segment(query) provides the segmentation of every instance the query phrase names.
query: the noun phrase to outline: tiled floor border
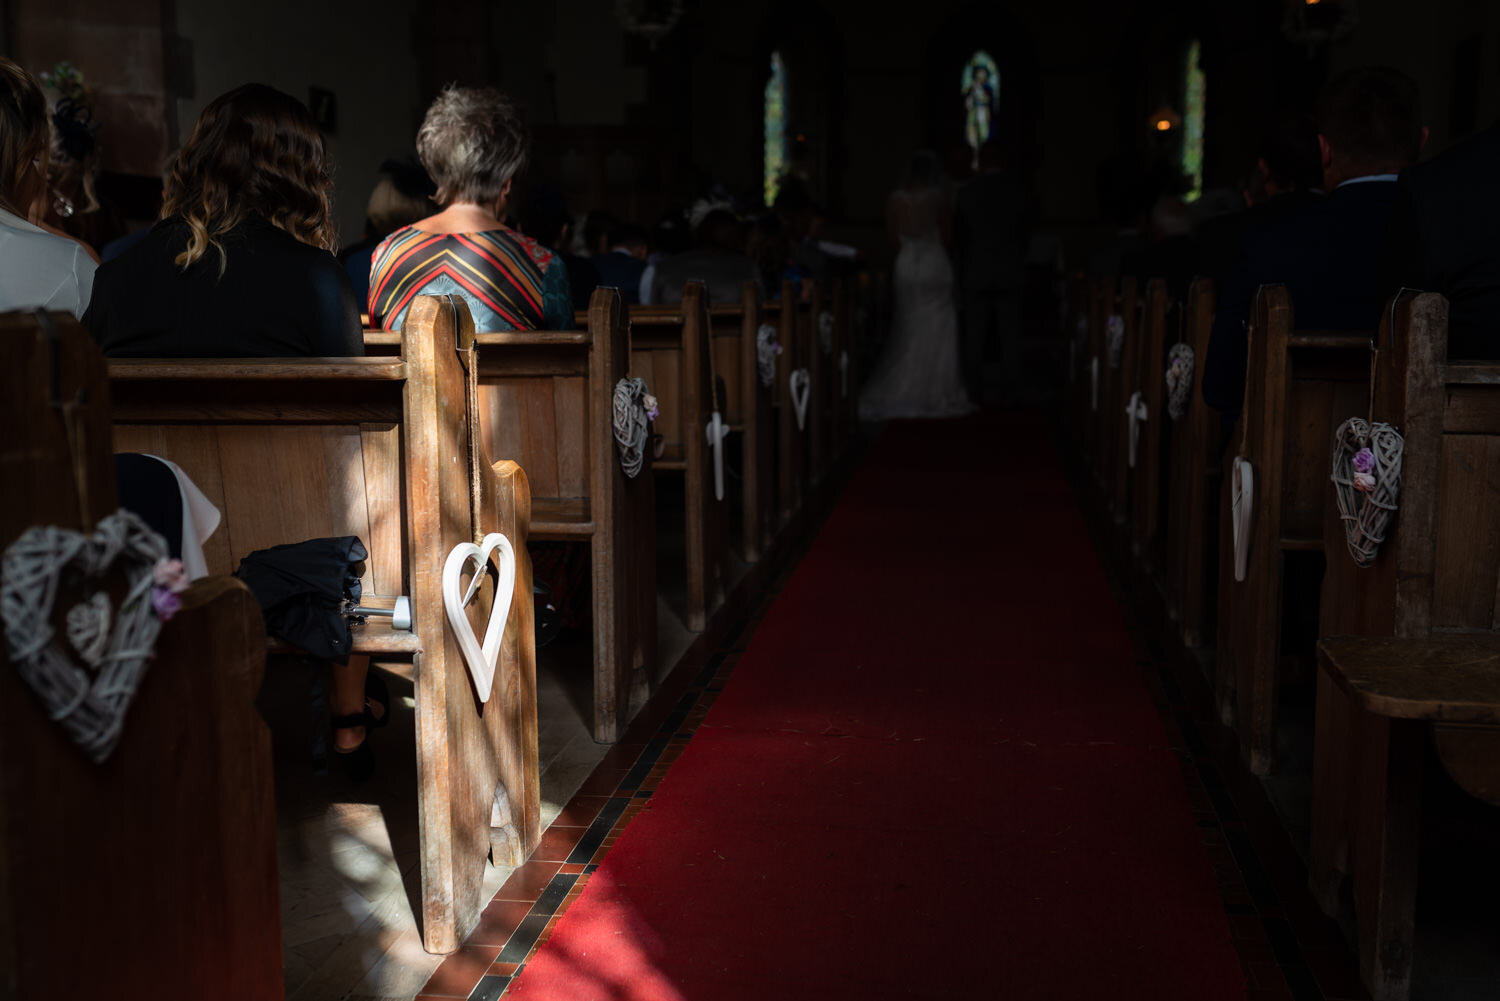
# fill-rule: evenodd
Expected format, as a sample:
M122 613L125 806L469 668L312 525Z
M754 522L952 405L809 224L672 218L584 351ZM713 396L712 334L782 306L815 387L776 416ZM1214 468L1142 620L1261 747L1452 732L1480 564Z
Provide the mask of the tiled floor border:
M531 858L515 870L483 912L478 924L459 951L446 958L419 993L415 1001L453 1000L490 1001L501 997L539 946L546 942L560 916L581 893L594 870L632 818L646 808L659 782L687 745L723 687L755 629L805 551L805 541L788 555L785 566L745 611L698 670L675 673L634 720L621 740L612 747L546 831Z

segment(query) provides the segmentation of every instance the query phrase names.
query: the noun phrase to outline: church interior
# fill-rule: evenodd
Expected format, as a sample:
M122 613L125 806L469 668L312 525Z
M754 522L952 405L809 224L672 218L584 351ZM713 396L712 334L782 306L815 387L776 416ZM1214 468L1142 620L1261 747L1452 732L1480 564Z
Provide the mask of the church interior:
M0 626L0 1001L173 998L296 1001L735 1001L754 998L1477 1001L1500 996L1500 4L1489 0L1147 0L858 2L854 0L317 0L0 0Z

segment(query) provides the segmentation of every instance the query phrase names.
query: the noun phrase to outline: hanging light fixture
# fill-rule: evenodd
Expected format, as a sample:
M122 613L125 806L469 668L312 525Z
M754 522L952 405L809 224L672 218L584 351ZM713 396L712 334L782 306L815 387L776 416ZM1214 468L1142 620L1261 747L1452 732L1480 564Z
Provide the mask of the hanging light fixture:
M654 52L659 43L672 29L681 17L683 5L682 0L617 0L616 13L627 33L645 38Z
M1180 114L1168 105L1164 104L1149 118L1149 127L1152 132L1164 134L1181 128L1182 120Z

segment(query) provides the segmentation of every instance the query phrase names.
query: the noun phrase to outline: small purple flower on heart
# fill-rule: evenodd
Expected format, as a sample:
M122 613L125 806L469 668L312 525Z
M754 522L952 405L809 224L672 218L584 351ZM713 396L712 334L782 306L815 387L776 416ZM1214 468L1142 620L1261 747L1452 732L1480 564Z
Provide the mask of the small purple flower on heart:
M1369 493L1373 491L1376 483L1375 479L1371 474L1364 472L1355 472L1353 479L1353 485L1356 490L1365 493Z
M650 394L645 394L642 399L642 403L645 409L648 420L656 420L659 414L659 409L658 402L655 396Z
M1372 452L1368 447L1361 449L1353 455L1352 463L1354 470L1358 473L1370 473L1374 465L1374 457Z
M181 607L181 600L178 594L165 587L156 586L151 589L151 599L153 608L158 618L164 622L170 620Z
M155 585L160 588L164 588L176 594L183 592L191 583L190 577L181 560L168 558L162 558L155 564L153 572Z

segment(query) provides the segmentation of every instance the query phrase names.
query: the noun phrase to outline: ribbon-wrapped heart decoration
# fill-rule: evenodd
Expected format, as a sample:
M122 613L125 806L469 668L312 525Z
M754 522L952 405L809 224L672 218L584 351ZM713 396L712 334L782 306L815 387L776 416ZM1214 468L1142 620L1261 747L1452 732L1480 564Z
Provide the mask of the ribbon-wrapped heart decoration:
M1181 419L1186 412L1188 399L1193 384L1195 359L1193 349L1187 343L1179 342L1172 346L1168 354L1168 366L1165 377L1168 394L1167 407L1169 418L1174 422Z
M1148 419L1148 409L1140 391L1134 391L1125 410L1128 420L1128 468L1134 469L1136 464L1137 445L1140 425Z
M1119 314L1110 315L1107 325L1107 342L1108 362L1110 368L1119 368L1121 364L1125 331L1125 322L1123 317Z
M516 556L510 541L502 533L489 533L479 545L469 542L456 545L445 560L442 579L442 596L447 620L453 632L481 702L488 702L492 692L494 677L513 599L516 573ZM492 557L497 557L498 574L494 598L482 643L476 636L465 611L480 589ZM476 564L473 576L466 591L460 594L461 577L465 568L471 561Z
M1379 422L1372 424L1360 418L1350 418L1342 423L1333 436L1331 480L1335 487L1336 501L1350 554L1358 567L1369 567L1374 561L1397 510L1401 486L1404 437L1390 425Z
M831 312L824 310L819 314L819 336L820 344L823 354L828 355L832 354L834 344L835 318Z
M720 411L714 410L705 428L706 438L713 454L715 493L716 500L723 501L724 495L723 442L730 432L730 428L723 423Z
M132 513L121 509L101 520L91 535L53 526L31 527L6 549L0 568L0 611L10 661L50 716L95 764L108 759L120 739L126 713L153 654L162 621L175 611L177 587L158 586L158 568L168 565L166 541ZM58 640L52 622L59 586L78 583L89 593L65 615L69 644L88 667L80 666ZM111 616L109 597L103 586L105 575L119 562L125 570L127 590Z
M658 417L658 406L655 397L648 393L645 381L639 378L622 378L616 384L612 401L613 432L618 448L622 470L628 478L634 478L640 471L643 465L645 445L649 435L649 422Z
M805 424L811 387L810 371L805 368L799 368L790 373L789 380L789 388L799 431L805 430Z
M771 387L775 381L776 357L781 353L782 349L776 338L776 328L769 324L763 324L757 329L756 345L758 374L763 387Z
M1232 518L1231 522L1234 557L1234 578L1238 583L1246 579L1253 512L1254 490L1253 469L1249 460L1238 455L1234 460L1231 473L1232 501Z

